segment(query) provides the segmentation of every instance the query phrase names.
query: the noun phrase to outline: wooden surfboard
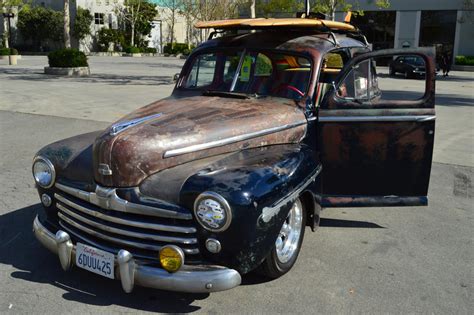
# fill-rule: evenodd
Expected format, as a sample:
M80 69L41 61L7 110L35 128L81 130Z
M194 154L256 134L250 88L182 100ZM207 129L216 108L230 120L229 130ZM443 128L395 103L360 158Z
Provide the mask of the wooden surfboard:
M211 28L224 30L227 29L244 29L281 27L304 28L320 28L325 27L336 30L354 31L355 27L346 23L328 20L297 18L256 18L254 19L231 19L227 20L205 21L197 22L194 27L201 29Z

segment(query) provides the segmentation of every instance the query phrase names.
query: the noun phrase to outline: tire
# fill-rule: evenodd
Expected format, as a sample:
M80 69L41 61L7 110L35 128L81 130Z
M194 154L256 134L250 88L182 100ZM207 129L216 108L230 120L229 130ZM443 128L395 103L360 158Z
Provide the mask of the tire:
M390 67L389 71L389 75L391 76L395 76L396 74L396 72L394 68Z
M404 78L407 79L411 78L411 76L409 72L407 70L404 74Z
M289 214L283 225L272 249L269 254L257 270L258 273L268 278L273 279L279 278L286 273L292 268L296 261L302 245L306 223L306 212L299 197L295 202L290 210Z

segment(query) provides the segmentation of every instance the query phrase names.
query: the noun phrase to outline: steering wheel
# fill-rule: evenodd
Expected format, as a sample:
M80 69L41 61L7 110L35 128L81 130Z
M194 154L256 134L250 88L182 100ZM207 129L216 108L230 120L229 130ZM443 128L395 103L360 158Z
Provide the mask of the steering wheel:
M284 88L292 91L296 93L300 96L303 97L304 95L304 93L297 88L291 85L284 83L283 83L278 86L278 87L273 90L274 93L276 93L280 91Z

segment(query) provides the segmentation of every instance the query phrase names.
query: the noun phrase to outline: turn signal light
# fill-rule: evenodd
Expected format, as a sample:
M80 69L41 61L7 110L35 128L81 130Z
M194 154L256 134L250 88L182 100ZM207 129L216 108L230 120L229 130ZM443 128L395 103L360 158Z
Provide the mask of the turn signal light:
M167 272L173 273L177 271L181 268L184 263L184 254L182 250L178 247L174 245L167 245L162 247L159 253L159 259L162 266Z

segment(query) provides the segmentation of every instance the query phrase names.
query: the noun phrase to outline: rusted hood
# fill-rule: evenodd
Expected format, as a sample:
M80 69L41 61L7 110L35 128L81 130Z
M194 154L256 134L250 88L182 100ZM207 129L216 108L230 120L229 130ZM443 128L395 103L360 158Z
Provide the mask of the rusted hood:
M304 114L292 101L277 98L245 99L203 96L179 98L171 97L146 106L130 114L109 127L97 138L93 146L94 170L95 181L106 186L124 187L135 186L148 176L164 169L207 156L273 144L298 143L306 132L306 122ZM133 124L127 127L129 121Z

